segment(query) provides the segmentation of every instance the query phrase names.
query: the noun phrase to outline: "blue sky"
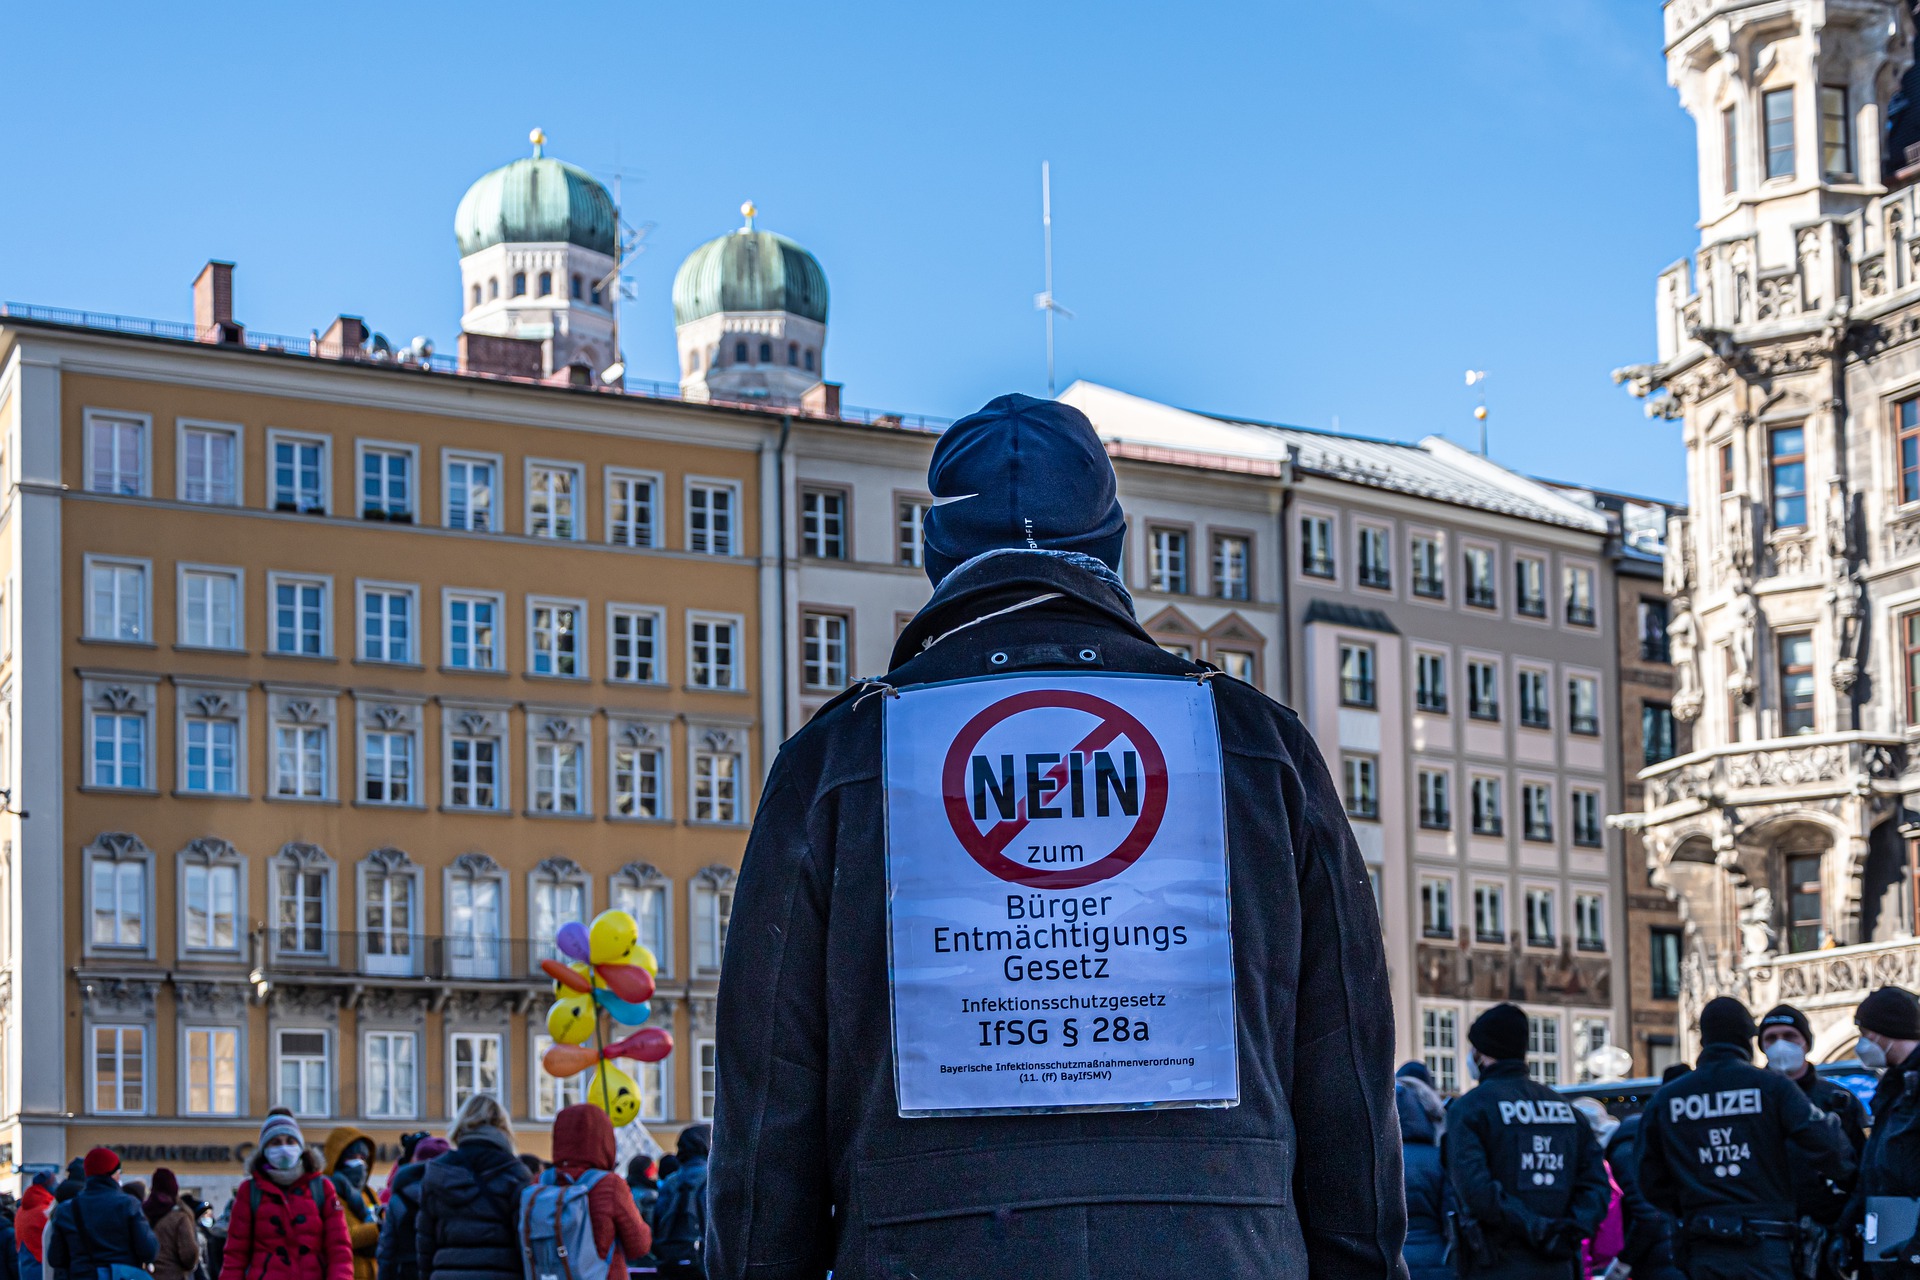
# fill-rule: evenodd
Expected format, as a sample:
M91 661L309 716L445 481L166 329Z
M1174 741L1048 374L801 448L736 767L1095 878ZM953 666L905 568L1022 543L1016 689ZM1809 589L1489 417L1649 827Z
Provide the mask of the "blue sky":
M1060 384L1080 376L1188 407L1379 436L1476 438L1464 369L1488 369L1494 458L1537 474L1677 498L1685 470L1677 425L1648 422L1609 371L1653 355L1653 276L1695 244L1692 132L1664 78L1658 5L1649 0L1136 3L804 4L433 4L29 6L11 12L0 62L10 105L8 196L0 202L0 298L167 318L189 315L191 277L210 256L235 260L238 318L257 330L301 335L345 311L400 341L424 333L451 350L460 307L451 214L474 177L525 152L528 129L545 128L551 153L622 180L629 219L654 223L624 318L633 376L674 378L669 282L687 251L736 225L741 200L820 257L833 292L827 367L851 403L954 417L1003 390L1044 391L1038 163L1054 163L1057 295L1078 314L1059 328Z

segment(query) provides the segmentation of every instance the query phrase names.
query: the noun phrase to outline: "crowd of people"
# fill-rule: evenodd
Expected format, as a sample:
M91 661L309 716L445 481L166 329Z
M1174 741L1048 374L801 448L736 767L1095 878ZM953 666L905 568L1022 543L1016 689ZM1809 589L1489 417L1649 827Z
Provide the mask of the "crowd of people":
M1857 1054L1864 1067L1882 1072L1870 1106L1812 1066L1813 1031L1801 1010L1781 1004L1757 1021L1732 997L1713 1000L1700 1012L1700 1059L1667 1067L1661 1086L1641 1110L1621 1120L1593 1098L1571 1099L1527 1076L1527 1016L1510 1003L1486 1011L1469 1030L1469 1069L1478 1085L1449 1102L1443 1101L1425 1064L1410 1061L1396 1073L1395 1098L1402 1140L1407 1219L1404 1259L1410 1280L1582 1278L1653 1280L1920 1280L1920 1235L1912 1209L1920 1208L1920 998L1889 986L1873 993L1857 1008ZM1752 1061L1756 1040L1767 1066Z
M0 1205L0 1280L524 1280L528 1260L550 1249L566 1262L571 1280L624 1280L630 1270L703 1280L709 1126L696 1125L680 1133L676 1152L657 1161L638 1155L616 1173L616 1137L606 1111L586 1105L567 1106L554 1120L550 1161L516 1149L510 1114L495 1098L479 1093L465 1102L445 1139L425 1132L406 1135L399 1160L379 1186L372 1169L377 1147L370 1135L349 1126L336 1128L316 1148L284 1107L268 1113L244 1179L221 1214L181 1191L174 1171L160 1167L148 1185L124 1177L115 1151L100 1146L71 1162L65 1179L39 1174L16 1205Z

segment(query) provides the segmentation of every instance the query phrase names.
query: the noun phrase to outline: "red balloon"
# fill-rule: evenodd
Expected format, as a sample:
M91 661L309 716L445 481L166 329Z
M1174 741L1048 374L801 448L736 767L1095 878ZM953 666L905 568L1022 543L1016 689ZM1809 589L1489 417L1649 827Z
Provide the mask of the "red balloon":
M673 1052L673 1042L671 1033L662 1028L645 1027L607 1047L604 1056L608 1058L627 1058L644 1062L657 1062L663 1060Z
M620 999L635 1004L648 1002L653 994L655 985L652 975L645 969L637 965L609 964L594 967L602 985Z

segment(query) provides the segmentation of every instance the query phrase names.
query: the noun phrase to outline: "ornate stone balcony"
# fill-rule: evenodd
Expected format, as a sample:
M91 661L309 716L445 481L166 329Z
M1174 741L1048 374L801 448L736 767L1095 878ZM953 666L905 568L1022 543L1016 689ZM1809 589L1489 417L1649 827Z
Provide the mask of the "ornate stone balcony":
M1861 795L1877 790L1895 793L1908 756L1905 738L1862 732L1845 732L1726 744L1683 755L1644 770L1640 776L1646 787L1647 811L1641 820L1650 827L1695 812L1732 804L1759 804L1847 793Z
M1760 1011L1785 1001L1805 1011L1816 1030L1816 1056L1824 1056L1853 1042L1852 1012L1862 998L1878 987L1894 984L1911 990L1920 985L1920 941L1913 938L1749 959L1744 971L1751 1009Z

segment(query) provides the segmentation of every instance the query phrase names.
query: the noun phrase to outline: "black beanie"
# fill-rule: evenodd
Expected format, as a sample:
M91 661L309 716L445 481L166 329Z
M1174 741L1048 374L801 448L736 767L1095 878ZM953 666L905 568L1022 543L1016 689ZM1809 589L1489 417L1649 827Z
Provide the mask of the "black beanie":
M1675 1062L1670 1064L1663 1070L1661 1078L1663 1085L1690 1073L1692 1069L1686 1062Z
M1525 1059L1528 1027L1526 1014L1517 1005L1503 1003L1486 1010L1470 1027L1468 1038L1472 1046L1490 1057L1501 1060Z
M1744 1005L1734 997L1722 996L1708 1002L1699 1014L1698 1025L1703 1045L1726 1044L1748 1046L1758 1033L1751 1015Z
M1873 1032L1898 1040L1920 1040L1920 1000L1912 993L1898 987L1886 986L1874 991L1859 1004L1854 1022L1863 1030Z
M1759 1021L1758 1028L1763 1032L1770 1026L1789 1026L1797 1030L1810 1050L1815 1040L1810 1025L1804 1013L1791 1005L1781 1004L1774 1007Z
M1125 528L1113 466L1089 419L1075 407L1016 393L999 397L947 429L936 444L929 467L927 485L936 502L923 521L923 548L926 573L936 585L951 571L974 556L1001 548L1084 552L1118 571Z

